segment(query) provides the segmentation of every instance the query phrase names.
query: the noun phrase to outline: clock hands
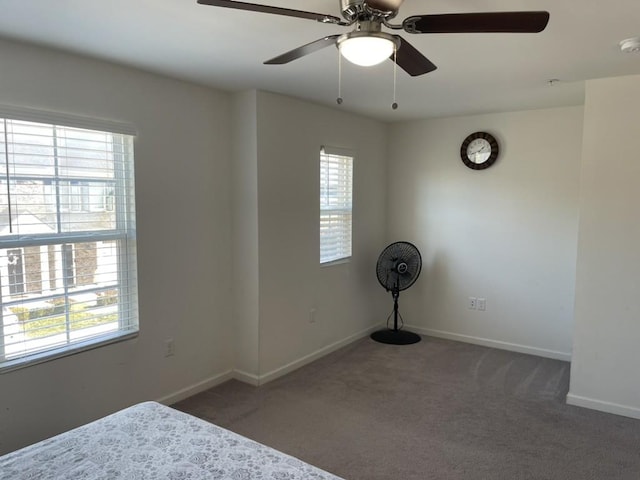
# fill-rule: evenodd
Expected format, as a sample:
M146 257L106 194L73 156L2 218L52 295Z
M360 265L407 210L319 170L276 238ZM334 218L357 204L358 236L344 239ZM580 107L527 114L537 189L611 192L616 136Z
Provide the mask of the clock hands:
M489 152L489 150L488 150L490 146L487 144L485 144L477 150L473 151L470 151L469 154L471 156L481 153Z
M482 163L487 160L490 154L490 144L485 143L479 148L474 150L470 148L467 155L470 160L477 164Z

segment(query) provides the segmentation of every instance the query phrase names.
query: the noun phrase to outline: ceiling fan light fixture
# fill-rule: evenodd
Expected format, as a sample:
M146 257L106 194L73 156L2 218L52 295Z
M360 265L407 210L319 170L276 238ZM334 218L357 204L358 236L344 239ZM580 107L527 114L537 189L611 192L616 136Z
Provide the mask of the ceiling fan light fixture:
M396 37L380 32L352 32L344 35L338 39L337 44L341 55L350 62L356 65L365 67L377 65L390 58L394 52L397 42Z

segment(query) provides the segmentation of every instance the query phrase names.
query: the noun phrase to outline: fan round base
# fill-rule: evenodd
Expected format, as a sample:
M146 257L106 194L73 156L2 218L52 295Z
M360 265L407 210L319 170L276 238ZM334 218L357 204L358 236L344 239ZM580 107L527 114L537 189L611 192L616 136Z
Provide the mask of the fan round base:
M375 332L370 335L371 338L376 341L381 343L397 345L407 345L419 342L421 338L418 334L403 330L384 329Z

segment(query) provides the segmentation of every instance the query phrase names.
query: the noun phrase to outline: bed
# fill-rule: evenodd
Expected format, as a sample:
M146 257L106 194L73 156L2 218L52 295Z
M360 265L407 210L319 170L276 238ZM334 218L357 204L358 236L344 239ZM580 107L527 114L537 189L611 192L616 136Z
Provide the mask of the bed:
M5 480L159 480L212 480L216 479L227 480L340 480L339 478L290 456L195 417L154 402L143 402L83 426L0 457L0 479Z

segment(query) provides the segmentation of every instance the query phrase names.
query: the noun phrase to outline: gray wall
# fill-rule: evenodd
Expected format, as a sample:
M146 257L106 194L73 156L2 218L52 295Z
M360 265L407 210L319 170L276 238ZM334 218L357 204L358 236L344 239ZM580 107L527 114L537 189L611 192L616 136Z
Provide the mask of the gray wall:
M385 297L373 274L377 251L383 246L385 223L385 168L386 128L379 122L280 96L259 92L230 94L91 59L12 42L0 41L0 65L19 65L0 74L0 103L64 112L131 123L139 130L135 145L139 276L140 332L139 338L0 375L0 454L73 427L142 400L176 401L234 376L253 383L269 380L366 334L381 319L375 303ZM321 268L319 262L319 147L324 144L351 148L356 152L354 258L346 264ZM175 356L164 357L164 343L166 338L175 338ZM316 323L309 323L309 308L317 308Z
M640 377L639 362L640 316L640 224L637 205L640 200L640 155L638 151L638 120L640 109L640 75L588 81L585 103L583 157L581 182L580 213L574 346L569 403L633 417L640 418Z
M235 320L238 325L250 326L250 339L259 331L259 357L255 365L254 352L247 348L247 339L237 339L238 367L248 365L255 369L241 371L241 378L252 383L260 383L279 375L366 334L383 319L378 307L386 296L375 280L375 260L384 243L386 190L386 129L383 123L279 95L257 91L256 98L257 152L243 150L243 158L235 160L244 166L236 168L240 176L251 179L249 184L257 190L257 204L243 202L241 223L245 225L244 232L253 231L253 238L248 246L246 238L234 237L234 245L246 252L239 257L255 258L254 242L257 238L257 293L255 287L255 262L242 268L245 281L235 286L244 294L236 299ZM326 266L319 265L319 157L322 144L353 150L354 155L353 256L348 262ZM246 104L253 94L242 94L236 99L243 105L242 112L250 112ZM253 164L257 169L257 183L252 179L255 174ZM312 323L310 312L313 308L315 312ZM255 198L251 191L245 198ZM256 220L258 225L247 226Z
M140 336L135 339L0 375L0 452L8 451L83 423L139 401L173 395L194 384L211 382L232 369L230 282L226 275L219 274L231 270L229 170L230 142L230 102L227 94L105 63L34 47L0 41L0 103L116 120L134 124L139 132L135 144L139 276ZM175 338L175 356L164 358L165 338Z
M404 320L422 333L568 360L571 352L578 214L578 197L583 107L563 108L436 119L396 124L392 127L388 168L389 188L388 234L391 240L413 241L423 253L424 270L415 285L401 295ZM497 138L501 148L498 160L490 169L476 171L467 168L460 159L460 145L467 136L476 131L488 131ZM486 298L486 311L469 310L468 297Z
M259 374L259 299L260 293L259 276L259 267L258 194L257 95L256 91L240 92L233 97L232 166L232 234L233 270L231 276L233 284L233 312L231 320L234 326L234 369L246 380Z

